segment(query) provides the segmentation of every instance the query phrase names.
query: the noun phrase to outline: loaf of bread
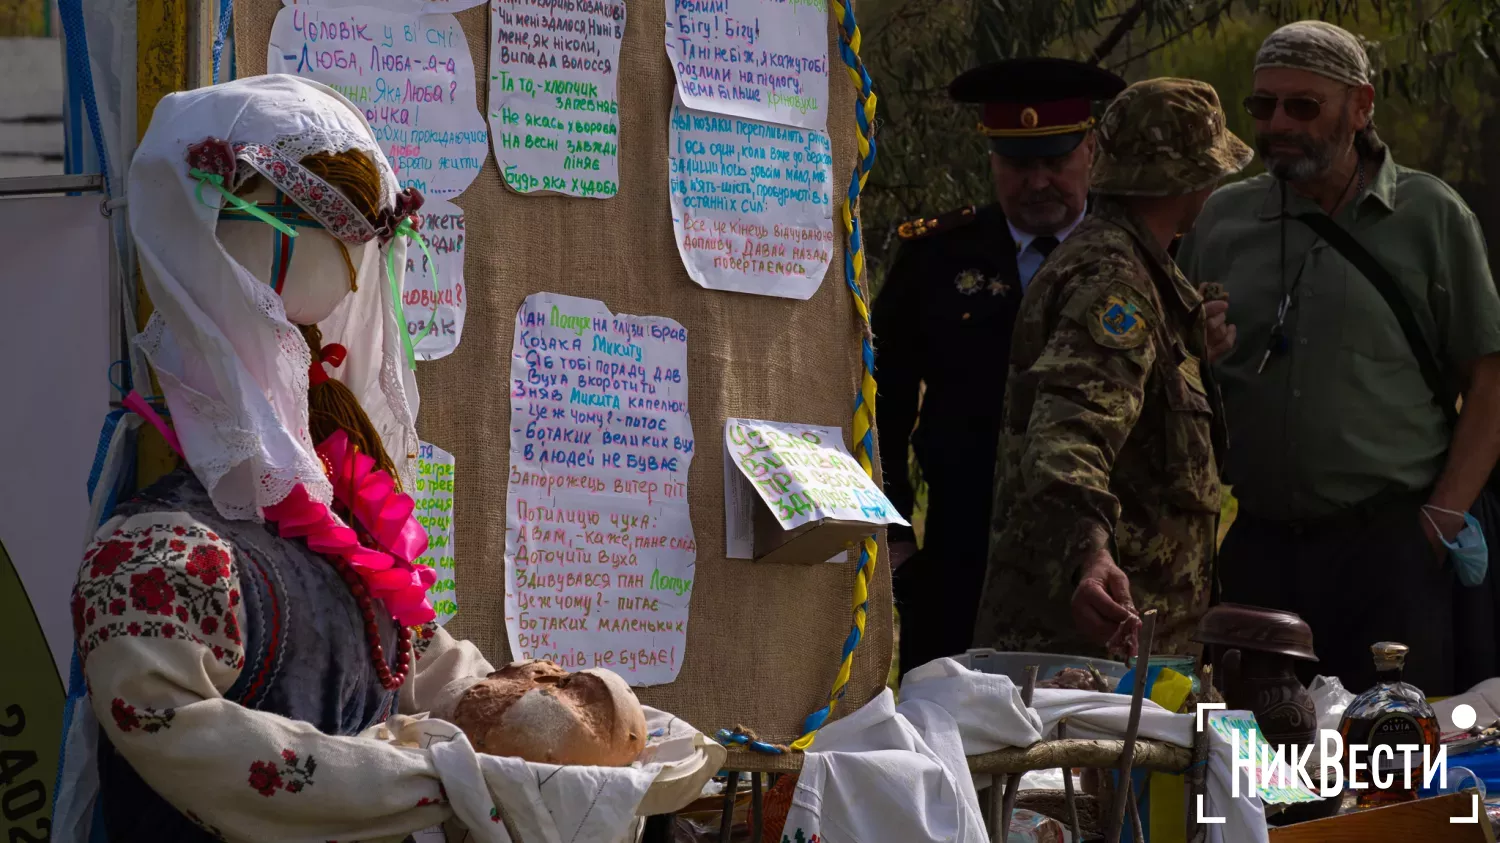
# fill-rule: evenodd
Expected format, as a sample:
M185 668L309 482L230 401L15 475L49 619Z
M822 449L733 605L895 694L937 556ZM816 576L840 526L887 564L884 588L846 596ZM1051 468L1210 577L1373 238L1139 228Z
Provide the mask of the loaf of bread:
M452 722L464 732L478 752L560 765L625 766L636 760L646 745L646 724L642 707L627 683L611 670L593 669L570 673L550 661L532 660L512 663L466 691L455 707Z

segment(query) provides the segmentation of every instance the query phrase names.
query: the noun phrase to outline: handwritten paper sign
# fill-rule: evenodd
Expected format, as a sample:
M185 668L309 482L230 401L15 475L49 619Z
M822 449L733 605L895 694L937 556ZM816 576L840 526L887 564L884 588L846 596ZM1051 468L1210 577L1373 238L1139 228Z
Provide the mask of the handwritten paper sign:
M1209 722L1215 733L1228 742L1239 759L1253 771L1257 793L1263 801L1272 804L1291 804L1314 801L1320 797L1299 783L1298 777L1288 765L1286 756L1277 757L1262 733L1255 718L1246 712L1218 711L1207 713ZM1241 780L1241 794L1247 791L1247 783Z
M296 74L327 84L348 98L364 114L403 186L415 187L430 197L452 197L462 192L476 177L488 152L485 122L478 110L473 60L461 27L452 14L422 14L361 7L321 8L302 5L285 7L277 13L268 47L267 72Z
M812 521L828 519L867 522L873 524L908 524L843 445L843 432L838 428L731 418L725 424L725 444L732 461L774 514L784 529L790 530Z
M431 199L423 205L418 231L428 245L426 253L413 243L408 246L403 294L403 310L417 360L435 360L452 353L461 337L466 309L466 293L463 276L465 234L464 213L462 209L443 199ZM434 262L438 276L433 277Z
M610 198L618 193L619 129L617 87L620 47L626 24L625 0L491 0L490 119L495 156L507 185L519 193L552 193L591 198Z
M482 4L486 0L283 0L285 5L318 8L342 8L355 6L414 13L456 13Z
M690 278L706 288L806 300L815 292L825 276L834 251L831 190L831 151L827 134L694 111L677 102L672 111L669 141L670 200L677 246Z
M682 663L697 550L685 492L694 445L687 404L687 337L685 328L668 318L613 315L601 301L538 292L528 297L518 311L511 369L511 466L507 498L505 623L516 658L547 658L569 669L608 667L636 686L673 682Z
M415 499L415 515L427 531L429 542L427 553L417 561L434 568L438 578L429 589L428 595L440 625L446 624L457 612L453 540L454 456L428 443L422 442L419 446Z
M675 72L681 101L695 109L815 129L826 129L828 89L828 16L826 0L666 0L666 50Z

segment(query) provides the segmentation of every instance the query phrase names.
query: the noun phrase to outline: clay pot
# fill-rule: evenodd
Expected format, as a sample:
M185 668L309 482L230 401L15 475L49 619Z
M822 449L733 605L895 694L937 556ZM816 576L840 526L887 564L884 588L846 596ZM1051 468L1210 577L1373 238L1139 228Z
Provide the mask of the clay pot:
M1251 711L1271 747L1303 748L1315 743L1318 729L1316 711L1310 695L1295 674L1294 664L1297 659L1315 661L1310 627L1294 613L1224 603L1207 611L1201 621L1194 639L1207 645L1208 655L1214 667L1214 684L1222 693L1229 708Z

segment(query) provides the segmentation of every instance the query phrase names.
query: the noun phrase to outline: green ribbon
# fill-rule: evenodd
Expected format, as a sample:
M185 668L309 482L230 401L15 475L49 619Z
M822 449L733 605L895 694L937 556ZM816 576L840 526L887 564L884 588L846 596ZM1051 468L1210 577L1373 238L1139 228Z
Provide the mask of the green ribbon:
M198 201L205 206L218 209L203 198L202 190L205 185L213 187L224 197L226 204L267 224L289 237L297 237L297 232L290 226L259 208L256 204L245 200L235 195L225 187L223 177L194 168L189 170L189 175L197 179L198 183L195 193Z
M394 250L388 250L386 256L387 274L393 296L395 311L403 342L408 366L415 371L415 362L414 343L407 329L403 306L401 285L397 277L394 260ZM429 320L428 330L416 341L419 341L436 330L436 318L438 298L438 269L425 241L414 229L409 217L402 220L393 233L393 237L400 236L416 242L427 259L431 271L434 297L433 318Z

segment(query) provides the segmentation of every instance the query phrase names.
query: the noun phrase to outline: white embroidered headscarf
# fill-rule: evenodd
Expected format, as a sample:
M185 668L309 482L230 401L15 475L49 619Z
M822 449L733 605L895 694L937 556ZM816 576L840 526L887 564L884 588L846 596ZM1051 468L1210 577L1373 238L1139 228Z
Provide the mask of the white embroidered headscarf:
M348 360L331 374L348 385L378 431L405 488L411 489L418 444L414 423L418 404L414 376L404 359L396 296L387 280L384 249L392 249L398 288L406 265L404 238L396 237L384 245L366 219L349 219L318 200L329 187L298 163L306 154L360 150L374 162L381 174L382 210L396 207L398 183L364 116L345 98L322 84L289 75L269 75L168 95L159 104L129 171L130 220L145 285L156 311L137 342L156 370L186 460L225 518L259 521L264 508L281 502L300 482L314 500L329 504L333 493L310 439L307 401L311 356L299 329L288 321L278 292L231 257L215 233L223 197L190 174L189 149L211 138L226 141L237 159L229 190L259 171L344 242L365 241L348 247L358 285L319 326L325 342L345 345ZM347 275L342 261L328 270Z

